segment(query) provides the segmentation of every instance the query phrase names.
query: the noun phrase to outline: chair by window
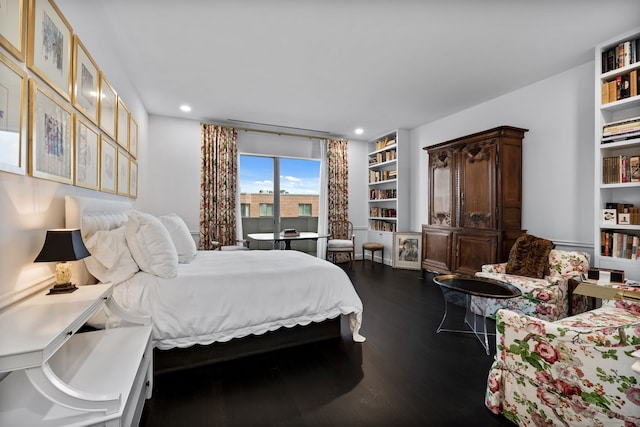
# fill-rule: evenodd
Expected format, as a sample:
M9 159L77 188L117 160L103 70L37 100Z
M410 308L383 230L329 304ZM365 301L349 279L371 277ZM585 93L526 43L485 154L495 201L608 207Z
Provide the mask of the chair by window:
M351 263L351 268L354 269L355 253L355 236L353 232L353 224L347 220L341 220L337 221L333 221L329 223L329 234L326 251L326 259L329 260L330 254L332 262L336 263L336 259L340 260L341 254L349 255L348 256ZM339 258L335 258L337 254Z
M238 250L249 250L249 241L247 240L235 238L235 231L228 223L218 223L210 229L215 234L210 237L215 246L215 250L227 251Z

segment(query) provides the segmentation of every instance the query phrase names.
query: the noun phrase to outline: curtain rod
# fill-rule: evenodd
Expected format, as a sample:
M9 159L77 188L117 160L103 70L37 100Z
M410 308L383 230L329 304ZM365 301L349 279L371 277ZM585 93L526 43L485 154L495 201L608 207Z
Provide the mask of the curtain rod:
M201 122L201 124L206 125L214 125L228 127L236 130L243 131L256 132L286 136L307 138L311 139L328 140L347 140L344 138L337 138L323 137L305 134L291 133L287 132L273 131L257 129L247 128L241 127L231 126L227 124L213 123L207 123Z

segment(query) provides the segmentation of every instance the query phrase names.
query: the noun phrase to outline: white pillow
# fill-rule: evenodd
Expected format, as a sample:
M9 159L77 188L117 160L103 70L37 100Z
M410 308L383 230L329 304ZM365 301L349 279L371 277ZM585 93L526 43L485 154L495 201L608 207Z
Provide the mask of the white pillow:
M177 276L178 257L176 249L167 230L159 219L149 214L137 211L127 211L128 219L125 230L126 240L132 255L141 270L162 278L172 278Z
M159 218L169 233L178 254L178 263L189 263L195 256L197 252L197 248L185 222L181 217L175 214L170 214Z
M328 247L331 248L352 248L353 246L353 240L347 239L332 239L328 241Z
M126 241L125 234L125 227L123 226L116 229L97 231L84 243L91 255L91 256L84 259L85 263L89 272L101 282L106 283L110 282L116 285L130 278L138 272L139 268L132 256Z

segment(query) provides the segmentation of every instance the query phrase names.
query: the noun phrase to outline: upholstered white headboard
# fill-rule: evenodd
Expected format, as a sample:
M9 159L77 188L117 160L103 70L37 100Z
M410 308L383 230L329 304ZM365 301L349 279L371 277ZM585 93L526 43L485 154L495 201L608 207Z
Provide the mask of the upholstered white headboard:
M98 230L110 230L125 224L127 220L126 211L133 209L133 205L127 201L121 201L66 195L65 198L65 223L67 228L80 228L82 236L85 240ZM84 262L77 262L72 274L75 282L81 284L94 283L95 279L90 274L86 268Z

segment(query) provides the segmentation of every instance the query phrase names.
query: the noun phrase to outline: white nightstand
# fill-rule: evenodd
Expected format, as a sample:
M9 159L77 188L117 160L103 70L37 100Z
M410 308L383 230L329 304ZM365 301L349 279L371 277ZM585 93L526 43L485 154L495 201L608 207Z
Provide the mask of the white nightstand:
M0 373L10 372L0 383L0 426L57 426L73 424L79 426L95 425L118 426L138 425L145 398L150 398L152 389L152 372L151 321L149 317L132 316L124 311L111 299L112 284L84 285L73 293L56 295L39 294L8 308L0 314ZM119 316L136 325L122 328L95 331L76 334L79 328L104 304Z

